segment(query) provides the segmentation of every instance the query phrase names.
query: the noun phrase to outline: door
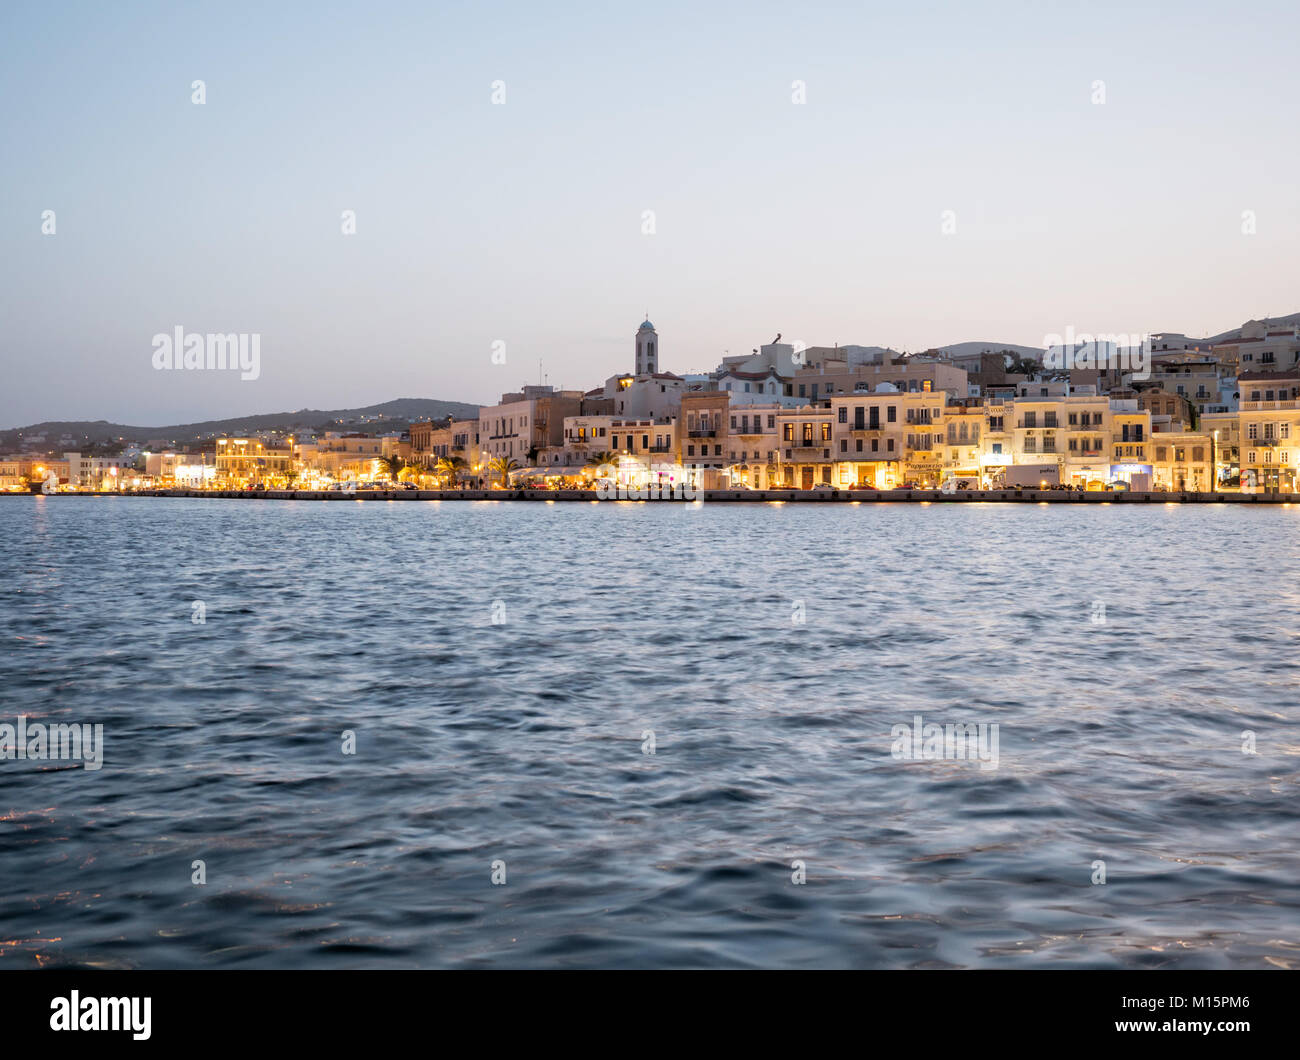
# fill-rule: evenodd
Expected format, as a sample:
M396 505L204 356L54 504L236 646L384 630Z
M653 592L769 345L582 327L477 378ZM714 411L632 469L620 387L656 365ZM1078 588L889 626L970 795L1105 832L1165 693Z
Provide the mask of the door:
M814 469L810 466L806 466L801 469L802 477L802 484L801 488L804 490L812 490L814 483Z

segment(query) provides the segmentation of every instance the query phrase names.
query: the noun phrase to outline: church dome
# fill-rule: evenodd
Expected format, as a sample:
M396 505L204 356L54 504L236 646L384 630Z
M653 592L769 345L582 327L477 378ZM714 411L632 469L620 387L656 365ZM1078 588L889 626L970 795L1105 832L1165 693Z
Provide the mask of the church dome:
M638 330L647 330L654 331L654 325L647 319L640 325Z

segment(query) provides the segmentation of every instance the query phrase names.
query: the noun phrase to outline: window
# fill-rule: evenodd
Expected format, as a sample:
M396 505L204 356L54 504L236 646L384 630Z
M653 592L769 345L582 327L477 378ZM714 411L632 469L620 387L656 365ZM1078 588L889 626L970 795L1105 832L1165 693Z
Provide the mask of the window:
M897 406L893 405L887 406L887 422L893 423L897 421ZM892 448L892 441L891 443L891 450Z
M846 406L841 406L838 410L838 423L844 424L847 423L847 414L848 410Z
M783 425L783 437L785 441L793 441L794 435L794 425L792 422L788 422Z

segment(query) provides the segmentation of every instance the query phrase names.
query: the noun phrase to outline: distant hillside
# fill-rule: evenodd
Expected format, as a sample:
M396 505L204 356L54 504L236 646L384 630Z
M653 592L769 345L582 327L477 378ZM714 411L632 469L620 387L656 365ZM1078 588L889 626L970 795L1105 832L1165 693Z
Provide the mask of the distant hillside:
M26 445L57 449L65 436L72 439L71 447L121 440L140 443L159 440L177 446L199 442L216 436L274 430L289 432L304 429L325 430L351 429L378 432L404 429L410 422L423 419L439 419L449 415L459 418L477 418L480 406L459 402L426 399L404 398L362 408L268 413L188 424L160 426L133 426L100 421L50 421L0 432L0 451L15 451ZM35 440L43 434L44 441Z

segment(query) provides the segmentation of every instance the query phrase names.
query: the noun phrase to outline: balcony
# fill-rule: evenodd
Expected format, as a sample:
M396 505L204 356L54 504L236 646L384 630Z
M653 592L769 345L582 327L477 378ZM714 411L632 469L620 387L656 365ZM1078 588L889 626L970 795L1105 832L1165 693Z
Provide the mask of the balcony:
M1300 407L1300 401L1292 400L1253 400L1240 402L1241 411L1282 410L1293 410Z
M687 432L690 438L712 438L717 437L718 433L717 429L698 429Z
M671 445L654 445L645 450L651 453L667 453L674 452L675 447Z
M855 421L850 428L851 433L876 434L882 433L886 429L881 423L861 423Z

